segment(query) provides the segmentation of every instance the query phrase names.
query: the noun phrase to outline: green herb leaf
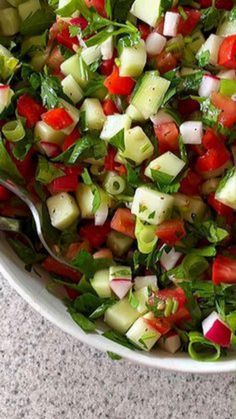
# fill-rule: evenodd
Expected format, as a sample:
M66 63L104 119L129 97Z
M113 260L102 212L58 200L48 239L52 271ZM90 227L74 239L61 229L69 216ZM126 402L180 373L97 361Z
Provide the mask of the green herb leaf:
M204 67L208 65L209 64L210 56L210 51L208 50L204 51L198 56L198 63L200 67Z
M123 335L119 334L119 333L112 330L111 330L103 333L103 336L121 345L133 350L137 349L135 345L134 345Z
M45 7L43 7L32 14L30 14L21 24L20 31L21 35L27 36L31 36L38 35L42 33L53 24L55 20L55 15L51 8Z
M136 168L133 168L128 162L126 167L127 169L127 183L131 186L135 188L140 186L143 183L140 178L140 167Z
M115 360L121 360L122 358L122 357L115 353L110 351L107 351L107 354L110 359Z
M13 249L17 255L25 264L26 269L30 271L32 266L33 265L38 263L45 259L46 256L44 254L37 252L31 247L16 239L8 238L7 240L10 245Z
M79 270L81 273L85 274L88 279L92 279L96 271L107 268L113 265L113 261L110 259L94 259L91 254L85 251L86 250L81 250L75 258L71 261L72 266Z
M124 136L124 129L120 131L114 136L109 140L109 143L118 149L122 151L126 150L125 149Z
M125 22L126 20L134 0L105 0L105 8L108 18L111 19L117 20L119 22Z
M81 328L84 332L88 333L95 332L96 328L95 324L84 316L84 315L75 311L73 307L69 307L68 310L72 318Z
M58 105L58 101L59 101L58 95L63 96L62 91L60 80L56 77L45 75L47 76L41 76L41 96L44 107L45 106L50 109L54 108Z
M211 7L209 8L203 9L201 12L201 22L203 26L203 30L205 31L209 31L215 27L217 27L221 17L221 12L220 10L215 8L216 7Z
M23 183L23 179L17 168L11 158L6 149L3 141L0 136L0 170L6 174L9 178L16 181L20 183Z
M130 289L128 299L130 304L132 308L137 309L137 308L139 305L139 301L134 295L132 291L132 289Z
M57 168L54 164L49 162L45 157L39 156L38 164L36 174L36 180L41 183L45 184L49 184L51 182L56 178L64 176L64 172L60 169Z
M217 226L217 224L213 221L208 220L210 221L205 221L200 223L196 223L195 222L194 227L201 238L202 237L203 237L207 239L210 243L214 243L215 244L219 243L227 237L229 233L225 230Z
M104 302L100 305L90 314L89 318L93 320L95 320L103 316L109 307L110 307L117 302L116 300L111 298L112 299L104 299Z

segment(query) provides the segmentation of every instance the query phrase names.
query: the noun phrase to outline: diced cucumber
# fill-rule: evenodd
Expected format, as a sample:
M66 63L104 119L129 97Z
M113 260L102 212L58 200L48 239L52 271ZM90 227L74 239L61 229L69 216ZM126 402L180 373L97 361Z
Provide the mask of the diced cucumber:
M83 92L81 88L77 82L75 80L71 74L70 74L63 79L61 83L64 94L69 97L74 104L77 104L83 97Z
M38 0L27 0L26 2L19 4L18 9L19 14L22 21L26 20L26 19L29 15L33 14L38 10L41 8L40 1Z
M81 53L81 56L83 60L86 64L88 66L95 62L96 61L100 58L101 58L101 49L100 45L94 45L94 46L87 48L83 49Z
M218 187L215 195L217 200L226 205L236 210L236 168L234 167L228 171L224 177L221 181Z
M82 107L81 108L81 112L85 112L85 125L88 130L98 130L98 131L102 130L104 124L106 119L106 117L103 111L103 109L99 100L95 98L87 98L83 103Z
M46 46L47 41L46 32L42 35L40 35L28 37L23 40L21 44L21 54L24 55L27 53L28 54L31 56L35 54L36 53L35 48L37 51L37 48L45 48Z
M220 85L220 93L223 95L231 97L232 95L236 94L236 80L222 79L221 78Z
M111 266L109 269L109 281L111 281L117 279L122 279L131 281L132 279L132 272L130 267L119 265L115 265L117 266Z
M62 192L47 199L47 205L52 225L59 230L63 230L69 227L79 216L79 209L74 198L66 192Z
M121 77L129 76L130 77L139 77L142 73L146 63L147 58L147 54L146 50L145 43L142 39L140 43L135 45L131 47L123 47L120 56L120 62L119 73Z
M105 270L100 270L96 272L93 278L90 282L92 286L100 298L109 298L112 296L112 292L109 283L109 269L103 269Z
M108 141L112 138L118 133L124 129L124 130L128 130L131 126L131 122L132 122L129 116L124 114L123 115L117 114L113 115L108 115L104 124L103 129L100 136L101 139Z
M113 329L123 334L127 332L127 331L130 327L140 315L137 310L133 308L129 302L128 298L124 298L113 305L106 310L104 318L105 323L106 323Z
M47 53L42 51L37 51L32 57L30 61L30 63L33 69L38 72L39 71L41 71L45 64L48 57Z
M63 74L66 76L71 74L75 80L80 86L82 88L86 87L87 84L89 80L89 71L86 65L81 57L76 54L69 58L61 64L60 68Z
M170 218L174 202L174 198L170 195L162 193L158 191L150 189L150 187L142 186L136 189L132 205L131 211L134 215L138 216L141 220L153 225L159 224L166 219Z
M59 0L58 7L58 9L60 9L64 7L69 4L71 0Z
M81 216L83 218L89 219L94 218L93 205L94 195L92 191L92 187L89 185L84 184L79 182L78 187L76 193L76 197L78 205L79 205Z
M107 243L107 246L112 252L115 256L120 257L121 257L128 252L131 247L133 243L133 239L120 233L115 231L111 231L108 235L106 245Z
M36 139L52 143L61 144L63 143L65 136L65 134L61 131L55 130L48 125L44 122L40 121L36 123L35 130L35 135Z
M213 65L217 65L218 61L218 55L221 43L222 43L224 38L214 34L211 34L207 39L203 45L201 47L197 53L196 57L199 59L202 53L203 53L207 51L209 52L209 63Z
M149 290L147 286L144 287L138 290L133 293L134 297L138 300L139 304L137 308L137 311L142 315L146 313L148 311L146 303L147 305L149 298Z
M151 142L144 132L142 128L137 126L133 128L126 131L124 140L125 144L125 149L122 153L123 157L132 161L139 165L145 160L151 157L153 153L154 148Z
M20 26L20 20L18 12L15 8L9 7L0 11L0 34L4 36L12 36L19 32Z
M146 0L145 3L145 7L143 1L144 0L135 0L132 6L131 11L132 14L139 19L153 27L155 27L157 23L158 19L161 15L161 0Z
M169 151L163 154L157 158L151 161L145 170L145 175L150 178L152 179L153 178L152 174L152 170L159 171L168 175L174 178L181 172L185 165L185 162L176 156L176 155Z
M228 19L228 15L226 15L225 18L218 26L216 34L220 36L226 37L232 35L236 34L236 19L232 20L230 20Z
M157 71L148 71L143 76L135 89L131 102L134 107L141 112L145 119L147 119L151 116L157 113L158 110L161 105L165 95L169 87L170 83L169 81L159 76Z
M152 319L154 318L153 313L147 313L147 314L142 317L141 317L135 321L135 322L126 334L127 338L133 343L142 349L146 351L149 351L155 344L161 336L161 333L160 333L155 329L150 326L146 320Z
M144 122L145 120L141 112L135 108L131 103L127 108L126 110L126 114L130 117L132 121L139 122Z
M191 223L195 221L201 221L205 214L207 207L206 205L200 197L196 196L190 196L192 197L179 193L177 193L173 195L174 199L174 206L179 212L182 218L187 221Z

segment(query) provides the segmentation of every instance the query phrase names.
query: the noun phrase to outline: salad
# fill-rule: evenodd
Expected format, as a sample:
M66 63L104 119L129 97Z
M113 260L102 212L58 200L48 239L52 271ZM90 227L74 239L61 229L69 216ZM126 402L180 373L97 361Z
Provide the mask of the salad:
M4 187L0 186L0 216L9 219L21 219L30 242L18 234L7 234L7 240L29 270L39 264L52 275L47 289L63 298L73 319L86 333L97 332L129 348L146 351L163 349L171 353L183 351L198 361L216 361L230 352L236 343L236 43L236 8L231 0L58 0L50 0L49 4L38 0L0 0L0 173L29 189L35 201L42 204L43 226L44 235L58 256L67 260L69 267L49 256L39 243L29 209ZM101 319L106 326L103 332L97 325Z

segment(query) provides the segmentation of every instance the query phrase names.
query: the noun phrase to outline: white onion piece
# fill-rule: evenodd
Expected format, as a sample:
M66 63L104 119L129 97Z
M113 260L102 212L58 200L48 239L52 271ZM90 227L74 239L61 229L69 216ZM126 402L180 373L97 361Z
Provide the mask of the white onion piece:
M207 97L211 96L211 93L214 92L218 92L220 85L220 79L211 75L205 74L202 79L198 92L200 97Z
M153 289L157 289L157 277L154 275L149 275L145 276L137 276L134 280L134 286L135 290L138 290L142 288L150 286Z
M105 60L110 60L113 56L114 47L113 42L113 38L111 35L108 39L101 44L101 51L102 59Z
M175 266L182 255L182 253L178 252L177 253L173 247L168 253L164 250L160 258L160 262L163 268L167 271L175 267Z
M1 83L0 88L0 113L9 105L10 93L11 88L7 85L2 85Z
M108 216L108 205L106 203L102 203L97 211L96 210L95 217L95 225L98 226L104 225L105 222Z
M217 75L217 77L221 78L219 79L224 79L235 80L236 78L236 71L234 69L230 69L232 70L220 71Z
M186 121L180 125L180 131L183 141L184 144L201 144L202 140L203 132L203 126L202 122L198 121Z
M171 12L166 12L165 17L164 24L163 35L166 36L173 37L177 35L177 32L180 19L180 15L179 13Z
M216 312L212 312L207 318L203 320L202 325L204 337L217 344L218 344L223 347L229 347L230 345L231 340L232 332L230 328L226 323L221 320L220 316Z
M162 35L156 32L153 32L149 34L146 40L146 48L148 55L153 56L154 56L160 53L163 49L167 41L165 37Z
M159 110L156 115L151 116L150 119L155 126L162 124L172 122L174 121L174 119L171 115L166 112L162 110Z
M115 294L121 299L125 297L125 296L132 287L132 282L128 280L122 279L115 279L109 282L110 286L110 287Z
M165 336L161 337L158 343L158 346L162 349L168 352L173 354L176 353L181 346L181 341L179 335L175 332L170 332Z

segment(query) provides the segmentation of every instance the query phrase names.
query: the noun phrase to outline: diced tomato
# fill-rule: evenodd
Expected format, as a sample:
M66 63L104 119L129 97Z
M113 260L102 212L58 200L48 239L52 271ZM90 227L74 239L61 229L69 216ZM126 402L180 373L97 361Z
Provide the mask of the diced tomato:
M70 36L69 25L65 21L60 21L60 24L58 32L56 36L56 39L59 44L64 46L67 48L72 50L73 52L73 46L76 45L78 46L79 44L78 38L76 36L72 37Z
M150 33L151 33L150 26L144 23L140 23L138 26L138 29L140 33L142 39L145 41Z
M69 298L72 300L74 300L80 295L79 292L73 289L68 286L64 285L64 287L67 293Z
M7 201L12 197L12 193L7 189L4 186L0 185L0 199L1 203L3 201Z
M93 7L101 16L106 17L105 6L105 0L84 0L88 8Z
M94 223L88 223L81 227L79 233L81 239L86 240L90 243L91 247L96 248L97 248L103 245L106 241L108 235L111 230L110 224L111 223L107 221L103 226L95 226Z
M235 102L229 98L219 93L215 92L213 92L211 96L211 101L214 106L221 110L221 113L218 120L223 126L230 128L236 123L236 102Z
M65 59L61 53L59 46L55 46L52 50L46 61L47 66L52 70L57 73L60 73L60 66Z
M103 111L106 116L108 115L112 115L118 113L119 113L119 111L114 102L112 99L105 99L102 103Z
M189 195L198 195L200 186L201 185L203 181L201 176L193 171L194 170L189 169L186 176L182 179L180 189L179 191L184 194Z
M115 213L111 221L111 228L114 230L124 234L125 235L134 239L135 239L135 218L134 216L128 208L118 208Z
M158 298L165 301L169 298L175 299L178 303L180 308L184 307L184 306L187 301L186 295L185 294L182 288L178 287L174 289L165 289L156 291L155 294Z
M221 216L228 217L232 217L234 211L233 210L233 209L225 205L216 199L214 193L210 193L208 197L208 204Z
M149 327L150 327L157 331L162 335L164 335L168 333L171 329L172 328L172 324L165 318L159 317L151 319L145 319L145 321Z
M62 147L63 149L63 151L65 151L78 140L81 136L80 132L77 127L72 131L72 133L68 135L65 139Z
M114 148L110 146L109 146L107 155L105 157L104 167L106 171L115 171L121 175L123 175L127 173L125 166L116 162L115 159L117 152L118 151Z
M112 59L103 60L100 65L99 68L101 74L105 76L109 76L112 73L115 61L115 57L110 58Z
M52 195L62 192L74 192L77 190L78 184L78 178L76 175L70 174L72 175L68 175L57 178L52 181L48 186L48 188L50 192Z
M74 175L78 177L79 175L80 177L84 170L84 167L81 165L77 164L76 166L64 166L63 169L66 175Z
M62 130L66 128L72 124L73 120L67 111L63 108L56 108L49 110L45 113L42 115L42 119L45 123L51 127L56 130Z
M193 9L189 9L185 8L184 11L187 16L187 17L186 21L181 15L178 27L178 33L183 35L184 36L188 35L189 34L194 30L198 23L201 17L201 15L200 11Z
M236 283L236 259L232 259L228 257L222 255L218 255L215 259L213 263L212 272L212 279L214 284L217 285L221 283L225 283L232 284Z
M181 116L185 118L192 114L194 112L199 110L200 108L200 104L196 101L190 98L185 98L187 99L182 99L178 100L178 110Z
M213 130L208 128L205 133L202 139L202 143L204 147L208 150L208 149L217 147L223 145L222 137L216 134Z
M42 265L44 269L50 273L51 273L64 277L71 279L74 282L79 282L81 275L79 272L72 268L61 263L50 256L49 256L43 261Z
M108 90L110 94L125 95L129 95L132 91L135 85L135 81L130 77L121 77L119 74L119 70L117 66L113 66L113 71L110 76L105 79L104 84L104 85Z
M29 128L33 128L37 122L41 119L41 115L45 112L45 108L37 101L29 95L28 94L24 94L18 98L17 103L17 111L19 115L25 118L26 118L26 127Z
M80 16L79 17L75 17L71 19L70 20L70 24L75 26L79 26L81 29L82 30L86 29L87 25L88 27L88 22L84 17Z
M173 53L163 50L158 56L157 54L156 60L157 68L161 74L163 74L169 71L174 69L176 66L177 68L178 60Z
M162 154L166 152L166 151L170 151L175 152L179 150L179 141L178 143L179 132L177 126L174 122L170 122L168 123L163 123L154 127L155 134L157 138L158 142L158 148L159 154Z
M73 260L76 256L81 250L86 250L84 251L90 252L91 250L90 245L88 241L84 241L82 242L75 242L70 244L66 252L66 256L65 254L66 259L71 260Z
M186 233L183 220L178 219L174 219L172 220L168 220L163 222L159 225L157 227L156 234L161 241L168 245L173 246L174 245L184 237L185 237Z
M236 35L232 35L225 38L224 39L220 47L218 57L218 63L219 65L227 68L236 69Z
M171 315L166 318L171 324L175 324L177 325L181 324L181 323L192 319L191 318L189 311L186 307L180 307L177 311L177 312Z
M2 216L15 218L13 217L29 217L30 213L28 206L20 201L15 202L17 201L12 202L8 200L9 201L6 201L0 202L0 215Z
M197 172L198 172L202 173L216 170L220 168L225 165L229 160L230 162L230 154L226 147L222 146L218 146L217 148L212 148L208 150L205 154L199 157L198 157L195 168L196 168Z

